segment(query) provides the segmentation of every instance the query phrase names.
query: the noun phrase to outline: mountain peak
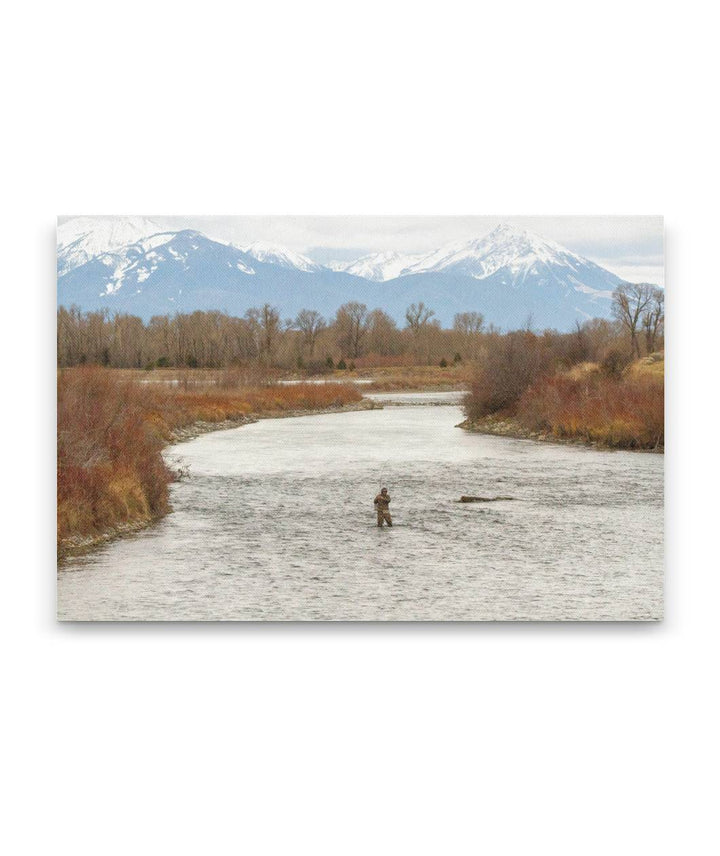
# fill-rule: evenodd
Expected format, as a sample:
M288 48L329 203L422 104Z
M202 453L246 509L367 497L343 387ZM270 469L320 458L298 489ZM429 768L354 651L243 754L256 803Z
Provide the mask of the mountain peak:
M352 261L341 261L327 263L331 270L342 271L375 282L383 282L400 276L406 268L417 262L420 256L413 256L403 255L393 250L389 250L366 255Z
M487 237L491 238L510 237L526 237L528 234L527 230L521 229L510 224L506 223L503 223L498 225L495 229L491 231Z
M278 265L282 267L308 272L318 271L321 266L302 254L288 249L288 248L265 241L258 240L240 249L258 261Z
M159 224L148 218L139 216L74 216L64 220L57 228L58 272L63 273L88 262L93 258L109 253L114 253L129 245L134 244L145 237L163 231Z
M491 276L507 284L518 284L531 281L546 282L554 280L557 272L564 271L574 282L573 288L583 289L586 285L578 275L579 270L594 271L589 276L593 283L597 281L596 273L600 270L596 265L553 241L507 223L501 223L483 237L451 243L426 256L403 272L403 275L422 273L442 273L466 276L479 280L488 280ZM609 283L621 281L606 271ZM601 276L603 283L602 292L609 292ZM592 292L597 286L588 286Z

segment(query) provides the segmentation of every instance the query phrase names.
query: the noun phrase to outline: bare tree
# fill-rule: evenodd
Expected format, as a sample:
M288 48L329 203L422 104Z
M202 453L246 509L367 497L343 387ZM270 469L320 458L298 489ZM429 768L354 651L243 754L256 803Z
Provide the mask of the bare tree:
M659 288L653 288L650 302L642 317L642 324L645 334L646 351L649 354L655 351L658 338L664 332L664 291Z
M310 357L312 358L319 333L326 327L326 322L320 313L314 310L303 309L298 314L294 322L294 326L302 333L302 341L303 347L307 348Z
M613 294L613 314L629 332L632 352L636 357L640 357L640 348L638 338L638 328L644 313L652 301L653 286L647 283L624 283L617 287Z
M335 323L337 329L338 341L341 351L355 358L360 355L361 342L367 330L367 305L353 301L342 305L337 311Z
M280 332L280 313L268 304L264 304L262 308L253 308L248 311L245 316L252 329L255 340L260 361L270 365L272 361L278 336Z
M464 351L465 356L473 360L477 358L480 345L480 339L484 324L484 317L481 313L475 312L464 312L455 314L453 324L453 329L459 339L458 345L460 350Z
M426 326L431 317L435 315L435 311L429 308L421 301L419 304L411 304L406 311L406 320L408 326L412 331L415 336Z
M433 336L429 333L435 333L439 325L429 320L436 314L421 301L417 304L411 304L406 311L407 329L411 331L413 342L412 346L416 361L421 359L429 364Z
M453 330L466 336L473 336L482 332L484 324L484 316L480 313L474 312L464 312L455 314L453 324Z
M395 322L387 313L380 309L375 309L368 315L368 335L367 339L369 352L384 356L400 353L403 347L400 333Z

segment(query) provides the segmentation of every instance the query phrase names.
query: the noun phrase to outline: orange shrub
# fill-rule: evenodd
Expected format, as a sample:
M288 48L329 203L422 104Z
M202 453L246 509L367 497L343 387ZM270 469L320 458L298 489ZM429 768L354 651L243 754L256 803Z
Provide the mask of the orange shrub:
M627 448L661 448L664 444L664 386L662 377L648 376L617 379L595 373L582 378L559 375L540 379L526 390L517 405L516 417L527 429L547 431L558 437L577 437L612 447Z
M362 396L355 386L348 384L306 384L227 388L217 385L192 387L140 382L127 374L97 367L63 369L58 376L57 446L58 539L62 541L70 537L97 534L123 523L147 521L168 511L168 486L173 477L163 460L161 451L175 429L198 421L215 422L239 419L249 414L326 409L361 400Z
M131 382L118 382L107 372L94 367L61 372L58 378L58 463L57 480L58 502L58 535L61 539L68 536L89 534L117 524L150 517L164 512L167 507L167 485L172 478L159 453L165 441L148 414L148 402L144 391Z

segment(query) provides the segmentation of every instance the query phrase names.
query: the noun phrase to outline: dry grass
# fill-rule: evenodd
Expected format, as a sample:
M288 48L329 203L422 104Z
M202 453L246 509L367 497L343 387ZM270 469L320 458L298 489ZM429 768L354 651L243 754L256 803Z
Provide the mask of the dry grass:
M661 352L652 354L647 357L637 360L629 366L626 372L627 376L633 378L646 378L651 377L657 379L664 379L664 353Z
M349 381L356 379L371 379L372 383L363 385L363 389L373 391L427 390L462 389L469 384L473 367L466 364L457 364L442 368L438 366L389 366L359 369L334 373L335 378L343 378Z
M89 367L62 370L58 376L58 511L57 516L59 545L71 538L95 535L123 524L144 522L164 514L168 509L168 486L174 476L164 464L161 451L175 429L200 421L219 422L238 419L253 414L269 414L293 411L316 411L358 401L363 397L356 387L348 384L232 387L193 385L142 384L129 372Z
M589 375L591 375L600 371L600 366L598 363L590 362L582 362L573 366L566 372L566 376L574 380L583 380Z
M374 383L361 385L363 390L384 391L461 389L469 385L473 371L473 365L469 363L451 364L444 368L437 365L362 365L363 359L358 358L355 369L333 371L317 379L350 384L355 381L371 379ZM245 367L221 369L183 369L171 368L148 371L137 369L113 369L114 373L120 378L137 381L146 386L172 386L185 390L213 387L219 387L223 389L257 387L288 377L301 381L307 377L306 373ZM389 362L394 358L383 358Z
M253 365L245 367L231 367L220 369L192 368L156 368L152 370L117 368L112 369L113 376L119 379L136 381L142 385L156 386L172 386L184 389L192 389L219 386L224 388L233 387L257 387L270 384L284 376L281 371Z
M516 417L525 428L548 432L559 438L579 438L609 447L635 449L661 449L664 444L664 380L651 374L629 374L621 379L608 378L596 373L579 379L564 374L539 380L525 392L517 406Z
M664 446L664 354L654 354L630 364L619 376L608 374L600 364L591 362L579 363L560 373L549 363L525 348L511 348L512 341L507 339L504 354L492 354L494 361L482 366L473 380L465 404L466 415L471 422L479 422L489 416L514 418L523 430L548 434L565 439L580 439L614 448L659 449Z

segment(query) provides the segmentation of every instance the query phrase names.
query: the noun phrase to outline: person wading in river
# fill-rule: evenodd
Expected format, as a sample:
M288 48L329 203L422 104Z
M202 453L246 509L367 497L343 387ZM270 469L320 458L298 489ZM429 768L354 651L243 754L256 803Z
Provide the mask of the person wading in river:
M387 488L383 487L378 495L374 498L374 503L377 513L377 526L382 527L384 522L386 522L388 526L392 526L392 518L389 512L389 504L391 499L388 493Z

